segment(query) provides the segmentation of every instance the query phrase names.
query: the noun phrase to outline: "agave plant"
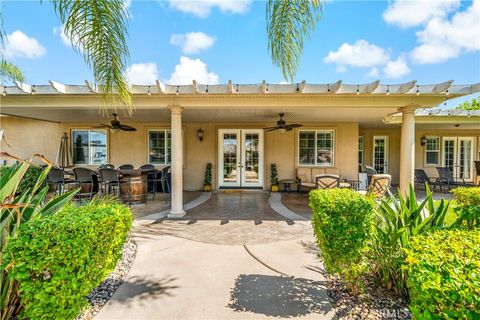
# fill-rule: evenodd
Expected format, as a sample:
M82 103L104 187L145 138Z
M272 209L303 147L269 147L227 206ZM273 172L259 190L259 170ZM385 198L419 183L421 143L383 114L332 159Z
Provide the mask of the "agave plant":
M409 192L404 196L399 192L397 197L390 193L388 197L382 199L376 210L376 219L375 230L369 254L372 270L381 284L389 288L395 288L398 293L405 293L405 288L406 282L405 275L401 267L405 259L404 249L408 246L410 239L415 236L429 231L433 229L445 227L445 216L448 210L449 203L442 200L436 205L432 197L432 193L427 185L425 186L426 190L426 198L421 202L417 200L413 186L410 185Z
M17 195L17 189L28 168L33 165L31 161L24 161L7 154L8 153L1 153L1 158L12 158L20 162L3 171L0 180L0 237L1 241L0 264L2 271L0 274L1 288L1 295L0 299L1 311L1 320L11 319L20 313L21 308L20 298L18 294L18 282L9 279L7 270L7 266L3 265L3 258L5 250L8 246L9 240L16 237L20 225L38 216L50 215L55 213L72 200L73 197L79 190L73 190L59 196L46 201L46 197L48 192L48 187L45 183L46 178L51 167L51 163L46 159L40 155L36 155L32 158L39 158L47 164L34 186L30 189L25 190Z

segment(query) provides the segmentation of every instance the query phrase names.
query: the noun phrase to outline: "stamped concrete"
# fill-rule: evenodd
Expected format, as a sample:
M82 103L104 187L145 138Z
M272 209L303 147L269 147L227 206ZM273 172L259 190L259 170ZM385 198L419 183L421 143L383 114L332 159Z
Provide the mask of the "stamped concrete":
M309 222L303 221L298 222L288 221L270 208L268 202L268 194L260 193L230 194L216 193L205 203L189 211L183 220L138 221L134 229L134 238L138 247L137 257L126 280L95 318L100 319L264 319L275 318L304 319L334 319L334 312L327 298L324 279L321 273L322 265L312 247L313 238Z

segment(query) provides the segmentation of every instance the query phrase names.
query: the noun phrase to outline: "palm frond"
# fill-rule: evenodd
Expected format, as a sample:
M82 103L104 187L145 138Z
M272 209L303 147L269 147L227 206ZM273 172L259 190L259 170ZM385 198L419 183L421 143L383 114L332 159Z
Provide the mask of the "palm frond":
M272 60L275 65L281 68L284 78L293 83L298 68L303 51L304 41L314 29L321 16L322 8L322 2L319 0L269 0L267 3L267 8L266 12L268 45Z
M52 0L55 11L64 25L64 32L71 42L74 49L82 55L87 65L93 69L94 78L102 90L104 104L103 112L109 107L116 108L117 103L122 103L126 105L129 112L133 112L132 98L124 72L129 61L129 51L126 41L127 35L128 13L125 8L122 0Z
M18 81L22 82L25 81L25 77L20 68L13 64L7 61L2 59L1 61L0 59L0 83L3 83L2 84L7 81Z

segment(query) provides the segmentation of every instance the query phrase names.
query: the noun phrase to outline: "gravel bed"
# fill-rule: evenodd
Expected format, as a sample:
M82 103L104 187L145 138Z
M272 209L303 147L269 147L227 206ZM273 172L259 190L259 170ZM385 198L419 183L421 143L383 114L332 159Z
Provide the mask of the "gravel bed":
M351 295L348 291L343 280L336 276L325 274L328 281L328 292L329 298L334 307L339 320L382 319L411 319L411 315L408 309L408 304L406 300L394 294L392 291L370 285L368 281L366 281L365 291L357 296Z
M88 320L93 318L113 295L119 286L122 284L132 265L136 255L137 248L135 243L131 237L129 237L124 245L122 253L122 258L118 263L114 270L100 285L91 292L87 299L90 304L90 306L79 315L75 320Z

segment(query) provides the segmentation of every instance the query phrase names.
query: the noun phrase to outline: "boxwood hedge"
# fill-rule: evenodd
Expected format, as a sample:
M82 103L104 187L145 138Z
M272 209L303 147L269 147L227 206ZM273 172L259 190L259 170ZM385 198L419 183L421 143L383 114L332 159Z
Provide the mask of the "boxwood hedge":
M452 190L452 192L455 196L457 206L456 210L459 218L457 224L466 226L469 228L480 227L480 187L460 187Z
M132 217L130 209L118 203L108 203L96 202L82 206L70 205L57 214L31 220L21 226L17 238L11 239L4 255L4 262L9 270L9 277L18 280L20 284L19 289L21 300L24 308L22 316L31 319L74 319L87 303L86 297L114 268L121 254L122 248L132 223Z
M480 230L440 230L411 239L410 245L406 252L407 285L409 289L410 299L410 309L416 319L480 319Z

